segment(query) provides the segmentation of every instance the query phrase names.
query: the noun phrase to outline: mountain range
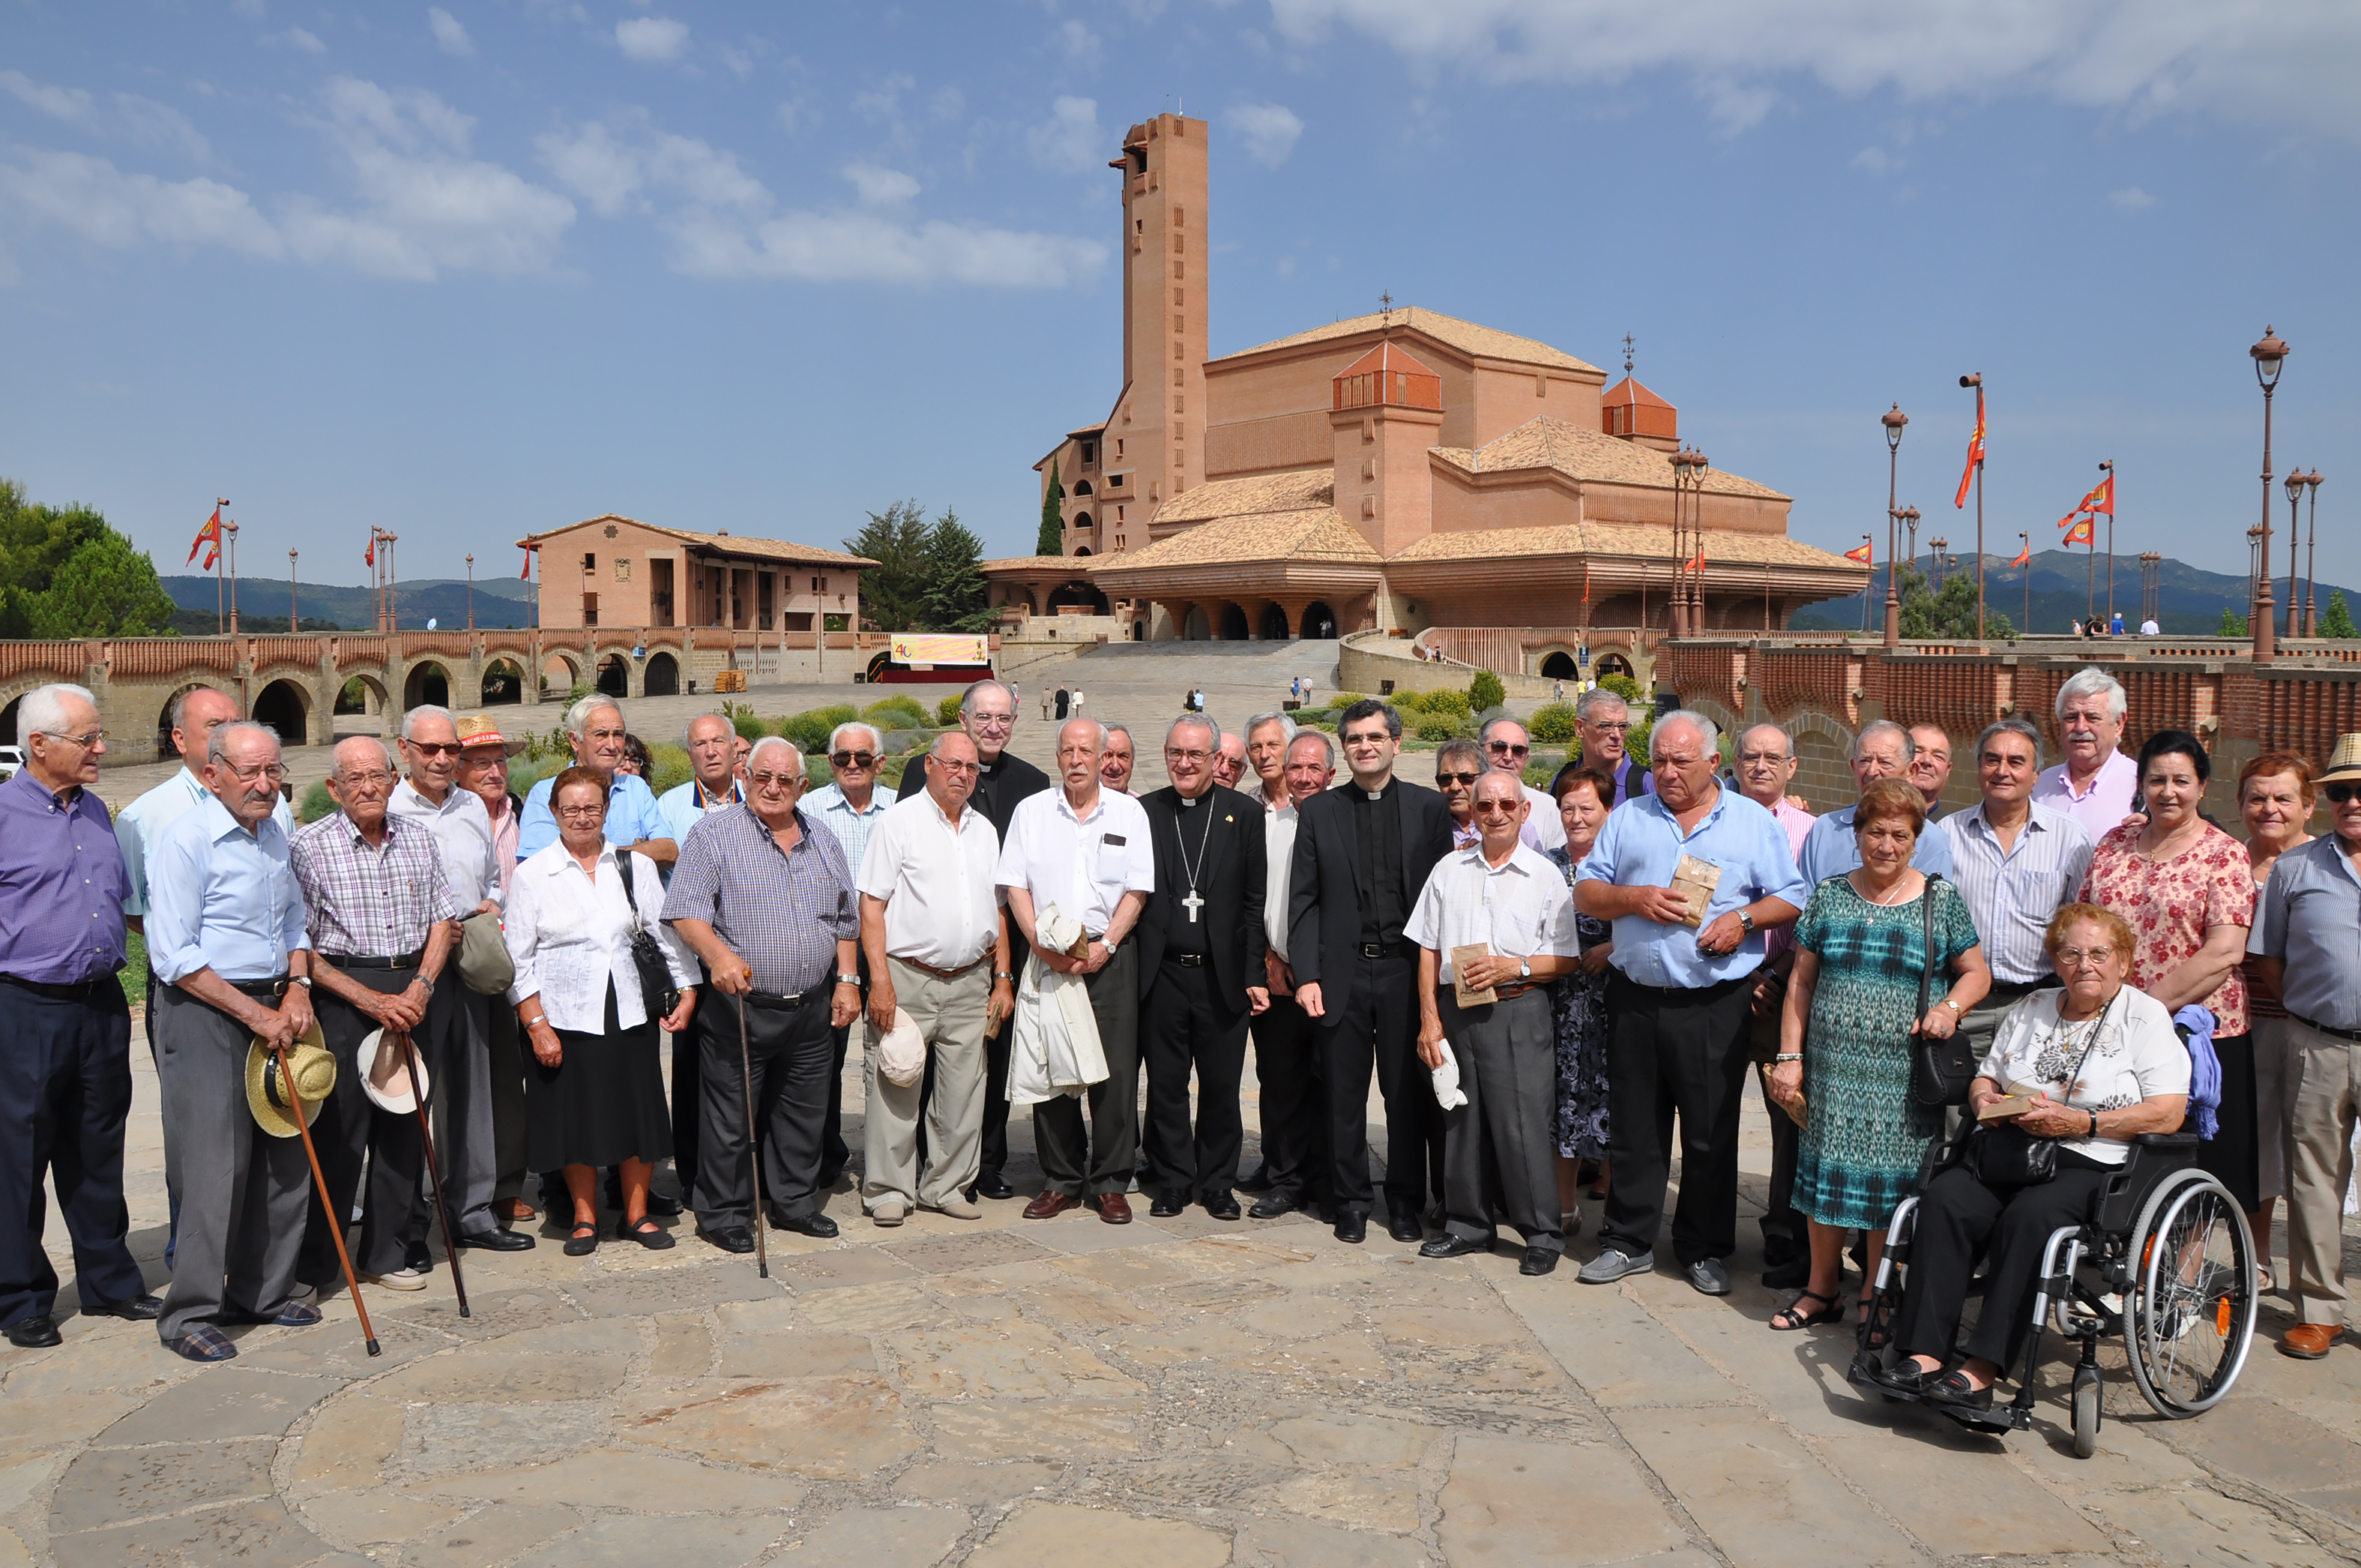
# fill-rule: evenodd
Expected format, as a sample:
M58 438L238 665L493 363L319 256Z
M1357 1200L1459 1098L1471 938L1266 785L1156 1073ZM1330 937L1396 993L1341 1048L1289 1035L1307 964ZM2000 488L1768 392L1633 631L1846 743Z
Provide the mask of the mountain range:
M2108 607L2107 556L2099 553L2094 576L2090 552L2059 549L2035 554L2027 568L2013 566L2009 556L1985 556L1986 613L2003 613L2023 631L2062 634L2093 608L2103 618ZM2158 624L2164 633L2180 636L2218 634L2225 607L2245 614L2250 608L2251 587L2248 578L2208 572L2167 556L2158 562ZM1861 595L1817 602L1798 611L1791 623L1795 630L1859 630L1864 624ZM2135 552L2114 557L2114 602L2130 629L2137 627L2142 598L2141 565ZM1872 571L1869 623L1872 630L1883 624L1887 569L1882 565ZM2324 617L2332 592L2346 591L2348 604L2356 603L2352 591L2324 583L2317 587L2316 608ZM1945 575L1974 572L1974 555L1948 555ZM2284 572L2276 578L2275 601L2284 618L2289 588ZM1929 551L1913 563L1921 575L1931 575L1934 555ZM2031 593L2029 620L2026 609L2028 575Z
M468 584L463 579L422 579L398 583L395 597L398 623L403 630L423 630L431 618L443 629L465 628L468 623ZM305 630L324 630L323 621L344 630L366 630L374 629L373 590L369 587L302 583L299 585L294 602ZM485 629L521 628L533 624L533 584L503 576L474 581L473 597L475 625ZM249 632L288 630L290 586L283 580L241 577L239 587L240 630ZM211 576L164 576L159 581L183 614L175 620L184 634L211 633L215 623L216 587Z

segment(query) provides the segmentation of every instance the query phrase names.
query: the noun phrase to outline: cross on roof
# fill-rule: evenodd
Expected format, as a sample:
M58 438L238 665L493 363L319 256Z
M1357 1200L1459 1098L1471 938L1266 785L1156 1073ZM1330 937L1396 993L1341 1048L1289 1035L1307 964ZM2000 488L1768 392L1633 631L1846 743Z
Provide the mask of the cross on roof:
M1633 369L1633 356L1634 339L1632 335L1627 333L1622 340L1626 350L1624 365L1628 378Z

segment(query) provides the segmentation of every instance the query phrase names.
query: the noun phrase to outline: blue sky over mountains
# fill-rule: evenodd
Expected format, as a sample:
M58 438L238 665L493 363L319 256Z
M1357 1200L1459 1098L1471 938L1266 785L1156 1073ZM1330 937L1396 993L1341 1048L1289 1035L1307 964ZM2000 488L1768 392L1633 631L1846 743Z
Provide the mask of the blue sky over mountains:
M1115 149L1125 126L1170 104L1213 122L1212 337L1219 354L1396 299L1541 338L1619 373L1622 336L1712 460L1793 494L1796 535L1839 550L1883 525L1885 456L1875 417L1897 399L1914 419L1902 450L1903 498L1964 550L1973 521L1949 506L1972 411L1958 373L1982 370L1991 391L1988 548L2055 542L2054 520L2115 459L2123 507L2116 543L2238 572L2258 502L2259 400L2244 351L2268 320L2295 345L2279 399L2278 462L2321 468L2324 579L2361 574L2361 534L2331 521L2361 505L2355 290L2361 8L2323 1L1870 5L1867 0L1706 0L1638 7L1584 0L1131 0L1127 3L620 6L525 0L349 6L252 0L89 5L10 0L0 22L0 325L15 373L0 381L0 467L45 499L94 502L174 570L214 495L232 497L245 570L359 581L368 527L395 529L406 576L515 571L519 533L603 511L834 543L895 498L955 508L996 553L1028 549L1037 513L1030 464L1061 431L1103 415L1118 388Z

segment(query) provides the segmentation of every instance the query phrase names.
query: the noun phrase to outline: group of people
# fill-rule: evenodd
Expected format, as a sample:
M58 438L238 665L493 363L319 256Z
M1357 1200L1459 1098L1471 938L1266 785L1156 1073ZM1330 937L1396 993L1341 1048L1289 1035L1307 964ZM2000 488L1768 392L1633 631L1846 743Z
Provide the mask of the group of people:
M851 1163L836 1087L857 1034L865 1093L859 1200L875 1225L1010 1199L1008 1114L1029 1105L1042 1178L1027 1219L1087 1207L1108 1224L1197 1207L1220 1221L1310 1212L1356 1245L1374 1221L1429 1258L1488 1250L1506 1223L1530 1276L1554 1269L1591 1194L1605 1201L1588 1284L1654 1268L1661 1239L1694 1288L1723 1295L1736 1244L1739 1117L1750 1074L1773 1113L1765 1283L1796 1291L1773 1331L1840 1321L1848 1233L1878 1234L1903 1197L1923 1198L1914 1310L1877 1330L1900 1354L1889 1375L1926 1398L1989 1404L2050 1224L2090 1195L2137 1132L2202 1127L2202 1157L2264 1234L2287 1199L2292 1355L2325 1354L2345 1313L2340 1225L2361 1077L2361 735L2345 738L2326 769L2273 752L2241 770L2242 843L2201 813L2212 763L2197 736L2165 729L2126 756L2124 688L2087 669L2057 693L2058 764L2028 719L2001 718L1974 740L1977 803L1948 810L1952 742L1938 727L1867 723L1851 746L1855 800L1816 818L1793 794L1794 742L1767 724L1724 741L1696 712L1660 714L1643 762L1625 753L1628 706L1602 688L1577 703L1578 758L1534 789L1529 733L1510 717L1434 751L1434 788L1400 776L1402 718L1378 699L1344 709L1334 736L1268 712L1229 733L1192 705L1161 737L1167 785L1135 797L1132 732L1068 713L1049 775L1014 754L1015 690L986 679L895 791L878 781L884 739L859 720L831 734L818 791L796 746L702 715L684 733L693 777L659 799L633 766L620 707L592 696L567 712L574 763L518 798L507 789L508 742L489 719L411 709L397 751L358 737L335 747L329 817L291 830L277 736L200 687L171 716L185 769L112 820L90 791L106 743L88 692L48 686L19 707L27 765L0 794L0 985L27 1024L0 1107L15 1122L0 1181L0 1323L16 1344L56 1343L39 1190L52 1173L75 1245L83 1309L155 1320L168 1346L201 1362L235 1355L226 1324L316 1322L346 1215L361 1278L415 1289L432 1268L416 1093L433 1102L445 1232L456 1246L531 1247L529 1179L574 1255L616 1239L673 1246L653 1172L668 1157L709 1245L752 1252L762 1224L833 1237L825 1199ZM144 929L173 1218L170 1293L149 1295L126 1247L121 1168L129 1027L119 983L126 928ZM1978 1064L1969 1106L2025 1094L2020 1131L2063 1141L2052 1182L2000 1190L1960 1166L1918 1187L1944 1115L1912 1092L1911 1045L1960 1037ZM1241 1084L1250 1047L1260 1087L1261 1165L1242 1178ZM1964 1346L1954 1343L1971 1265L1992 1258L1983 1313ZM285 1116L293 1097L314 1106L319 1194ZM1384 1105L1385 1158L1373 1161L1365 1109L1372 1078ZM2305 835L2323 794L2334 831Z

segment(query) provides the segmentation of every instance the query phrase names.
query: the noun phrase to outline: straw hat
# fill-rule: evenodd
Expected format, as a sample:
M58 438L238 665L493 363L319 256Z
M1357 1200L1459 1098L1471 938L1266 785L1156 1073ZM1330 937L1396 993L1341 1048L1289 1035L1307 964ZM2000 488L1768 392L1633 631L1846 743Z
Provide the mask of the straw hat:
M258 1036L251 1041L246 1068L247 1097L250 1110L261 1130L276 1137L295 1137L300 1130L281 1077L276 1054ZM321 1106L336 1083L336 1062L327 1049L316 1018L286 1051L295 1091L304 1107L306 1124L316 1120Z
M381 1027L364 1037L356 1048L356 1063L363 1075L361 1086L366 1096L379 1108L398 1114L412 1114L417 1108L418 1096L413 1095L410 1077L404 1070L404 1053L400 1047L397 1036L390 1036ZM432 1081L422 1054L415 1062L418 1091L431 1098Z
M456 718L455 725L457 740L463 749L496 745L502 746L507 755L513 756L524 750L525 741L522 740L509 740L503 736L495 721L484 715L470 715Z
M2336 742L2325 770L2318 782L2323 784L2361 782L2361 732L2351 732L2341 735Z

